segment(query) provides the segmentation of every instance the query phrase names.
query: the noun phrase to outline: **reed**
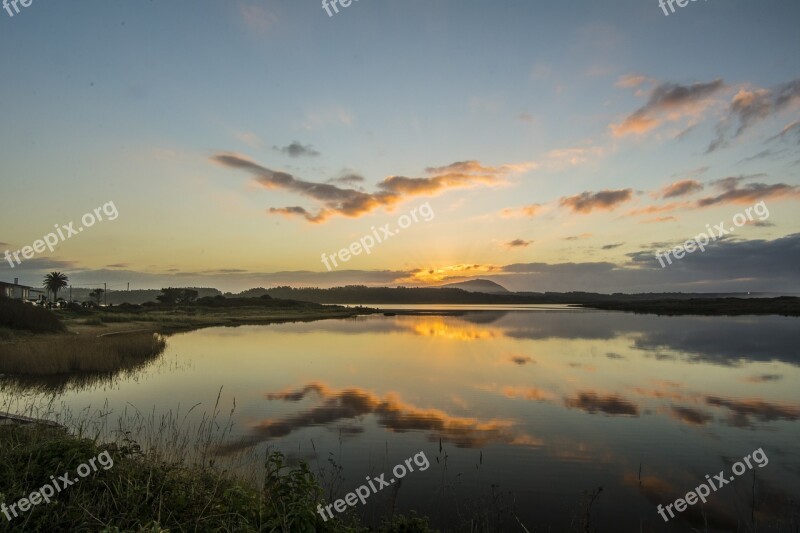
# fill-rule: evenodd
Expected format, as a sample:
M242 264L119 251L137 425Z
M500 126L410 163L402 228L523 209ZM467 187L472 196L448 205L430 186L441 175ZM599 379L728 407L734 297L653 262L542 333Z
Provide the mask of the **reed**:
M68 374L95 373L113 373L122 370L137 370L162 353L166 346L166 338L152 333L134 333L104 337L63 336L28 339L23 342L7 343L0 344L0 374L23 376L48 376Z

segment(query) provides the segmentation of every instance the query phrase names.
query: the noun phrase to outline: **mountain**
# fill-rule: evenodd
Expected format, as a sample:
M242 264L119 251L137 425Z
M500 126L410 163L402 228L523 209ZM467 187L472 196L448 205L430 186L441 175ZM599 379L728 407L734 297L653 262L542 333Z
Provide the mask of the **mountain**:
M484 279L476 279L463 282L453 283L440 286L437 288L455 288L464 290L468 292L478 292L488 294L503 294L511 292L502 286L492 281Z

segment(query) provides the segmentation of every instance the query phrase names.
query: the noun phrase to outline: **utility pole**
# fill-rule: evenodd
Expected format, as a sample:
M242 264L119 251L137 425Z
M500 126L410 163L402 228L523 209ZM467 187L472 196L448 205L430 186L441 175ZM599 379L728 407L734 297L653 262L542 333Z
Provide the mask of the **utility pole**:
M130 289L130 282L127 282L127 290L129 293Z
M107 283L104 283L104 306L107 306Z

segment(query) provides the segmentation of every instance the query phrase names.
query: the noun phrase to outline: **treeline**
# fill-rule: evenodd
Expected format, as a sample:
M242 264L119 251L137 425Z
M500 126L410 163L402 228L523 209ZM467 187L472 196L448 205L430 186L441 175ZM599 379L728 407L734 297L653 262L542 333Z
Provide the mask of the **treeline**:
M692 298L719 298L743 295L726 293L654 293L626 294L622 293L606 294L587 292L522 292L499 294L472 292L457 288L383 287L367 287L362 284L330 288L295 288L288 286L269 288L253 288L237 293L223 292L213 288L185 288L197 292L196 299L204 301L214 297L237 298L260 298L265 295L275 298L327 304L551 304L582 304L603 302L673 300L686 300ZM123 303L142 304L149 302L158 302L164 291L157 289L150 290L110 291L104 296L108 304L118 305ZM72 298L79 301L89 301L90 289L72 289Z
M356 285L331 288L296 288L284 286L267 289L263 288L251 289L235 295L228 293L224 296L251 297L260 297L267 294L273 298L287 299L330 304L334 303L341 304L581 304L602 302L665 300L663 299L678 300L697 298L699 294L668 293L625 294L621 293L605 294L586 292L546 292L542 293L522 292L503 294L490 294L467 291L455 288L443 288L371 287ZM707 298L731 296L730 294L709 294L701 295Z
M136 304L142 304L148 302L156 302L158 297L163 294L161 289L143 289L124 291L110 290L101 297L100 303L106 302L109 304L118 305L123 303ZM93 300L89 295L93 289L86 289L72 288L71 293L72 300L81 302ZM214 297L222 294L222 292L214 288L198 288L192 287L187 289L198 291L197 298L208 297ZM60 296L67 298L63 291Z

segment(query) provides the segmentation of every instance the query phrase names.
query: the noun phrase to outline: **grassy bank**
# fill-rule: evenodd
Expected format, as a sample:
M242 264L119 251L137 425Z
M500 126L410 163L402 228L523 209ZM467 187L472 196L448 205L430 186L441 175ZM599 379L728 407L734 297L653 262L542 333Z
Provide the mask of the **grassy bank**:
M643 314L651 314L675 316L681 315L724 316L753 315L769 315L800 316L800 298L792 297L778 297L774 298L705 298L628 301L596 302L584 305L588 307L605 310L625 311Z
M266 298L203 298L193 303L181 305L150 304L138 305L123 304L118 306L86 308L71 303L67 308L51 311L12 300L0 298L0 342L10 343L35 337L46 336L55 339L72 334L93 336L137 330L164 333L216 326L256 325L292 321L306 321L330 318L345 318L376 311L364 308L359 309L297 301Z
M32 380L42 384L43 377L51 381L49 388L57 389L73 381L91 381L141 369L163 352L166 342L162 334L216 326L235 326L351 317L369 311L303 302L255 298L249 299L225 299L220 297L204 299L196 303L178 306L162 305L123 305L111 307L84 308L75 305L65 309L52 311L6 299L0 299L0 377L8 384L9 379L23 383Z
M158 456L146 454L133 442L104 445L91 440L71 437L61 430L34 425L24 426L0 426L0 503L10 506L67 472L72 479L81 465L106 452L113 461L113 466L101 468L55 495L49 503L42 502L26 512L17 511L17 518L10 511L11 521L0 513L0 531L48 532L52 531L155 532L176 531L297 532L431 532L425 520L415 517L396 516L374 529L365 528L353 514L324 522L315 509L323 500L321 487L306 465L287 467L281 454L275 452L265 461L266 480L261 487L252 487L223 472L211 468L191 467L165 461Z
M59 311L59 317L66 327L72 332L101 334L132 329L145 329L162 333L216 326L228 326L266 324L279 322L351 317L365 311L338 306L329 306L289 300L259 299L225 299L220 297L203 299L195 303L184 305L124 305L91 309L75 308Z

